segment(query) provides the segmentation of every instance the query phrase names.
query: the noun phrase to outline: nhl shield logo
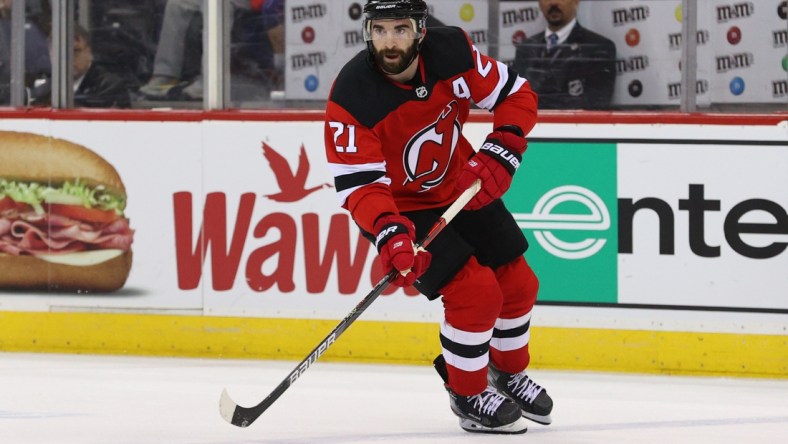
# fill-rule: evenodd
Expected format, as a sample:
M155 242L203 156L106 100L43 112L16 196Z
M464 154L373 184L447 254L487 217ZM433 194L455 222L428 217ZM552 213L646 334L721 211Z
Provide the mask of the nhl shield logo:
M582 80L576 79L577 80L572 80L568 82L568 91L569 95L574 96L578 96L582 95L584 91L583 84Z
M416 94L418 98L422 99L426 97L428 93L428 92L425 86L419 86L415 91Z

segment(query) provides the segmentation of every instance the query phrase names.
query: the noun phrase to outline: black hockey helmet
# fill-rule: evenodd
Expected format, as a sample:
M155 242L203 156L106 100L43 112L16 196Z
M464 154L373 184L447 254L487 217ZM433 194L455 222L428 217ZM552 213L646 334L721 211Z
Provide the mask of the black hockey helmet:
M416 31L420 33L426 26L426 21L428 14L428 8L426 2L422 0L369 0L363 9L365 16L364 24L366 29L367 24L370 20L383 19L411 19L415 21Z

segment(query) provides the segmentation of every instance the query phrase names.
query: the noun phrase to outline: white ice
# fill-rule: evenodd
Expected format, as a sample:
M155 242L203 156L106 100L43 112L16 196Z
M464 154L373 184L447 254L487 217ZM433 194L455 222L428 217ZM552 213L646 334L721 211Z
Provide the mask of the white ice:
M240 405L253 405L264 399L298 363L286 361L256 361L0 353L0 444L69 444L160 443L165 444L344 443L643 443L666 444L691 443L788 443L788 380L662 376L533 370L529 374L547 388L555 402L552 426L530 424L527 434L511 436L470 434L461 430L448 407L448 398L436 373L430 366L366 365L317 362L257 421L244 430L228 424L218 414L218 399L224 387Z

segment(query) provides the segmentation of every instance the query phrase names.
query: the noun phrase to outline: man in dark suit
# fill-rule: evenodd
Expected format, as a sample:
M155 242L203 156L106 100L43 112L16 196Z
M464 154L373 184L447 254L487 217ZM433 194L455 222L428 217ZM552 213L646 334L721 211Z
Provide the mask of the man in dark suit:
M616 51L615 44L610 40L581 26L575 18L579 0L539 0L540 8L547 22L547 29L543 32L530 37L517 47L513 68L530 82L533 90L539 94L539 109L610 109L616 73L615 67Z
M73 81L74 93L74 107L130 108L131 99L130 92L133 86L130 82L123 77L110 71L103 66L94 62L91 41L89 32L80 26L77 26L74 31ZM38 80L30 93L30 106L49 106L51 102L51 80L47 78Z

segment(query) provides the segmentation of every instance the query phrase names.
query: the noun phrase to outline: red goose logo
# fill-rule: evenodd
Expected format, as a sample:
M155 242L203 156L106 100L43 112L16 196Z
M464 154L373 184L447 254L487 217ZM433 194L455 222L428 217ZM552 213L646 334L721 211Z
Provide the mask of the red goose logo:
M435 123L425 128L415 135L408 143L404 152L403 163L407 178L404 185L414 183L419 187L419 191L426 191L441 183L448 169L452 155L457 145L461 131L461 126L457 118L459 111L459 107L456 101L451 101L441 113Z
M263 196L278 202L295 202L300 200L319 189L333 187L328 182L311 188L305 188L306 181L310 168L309 161L306 154L304 144L301 145L297 170L294 175L288 161L269 145L263 142L262 148L264 157L268 162L273 172L280 189L278 193Z

